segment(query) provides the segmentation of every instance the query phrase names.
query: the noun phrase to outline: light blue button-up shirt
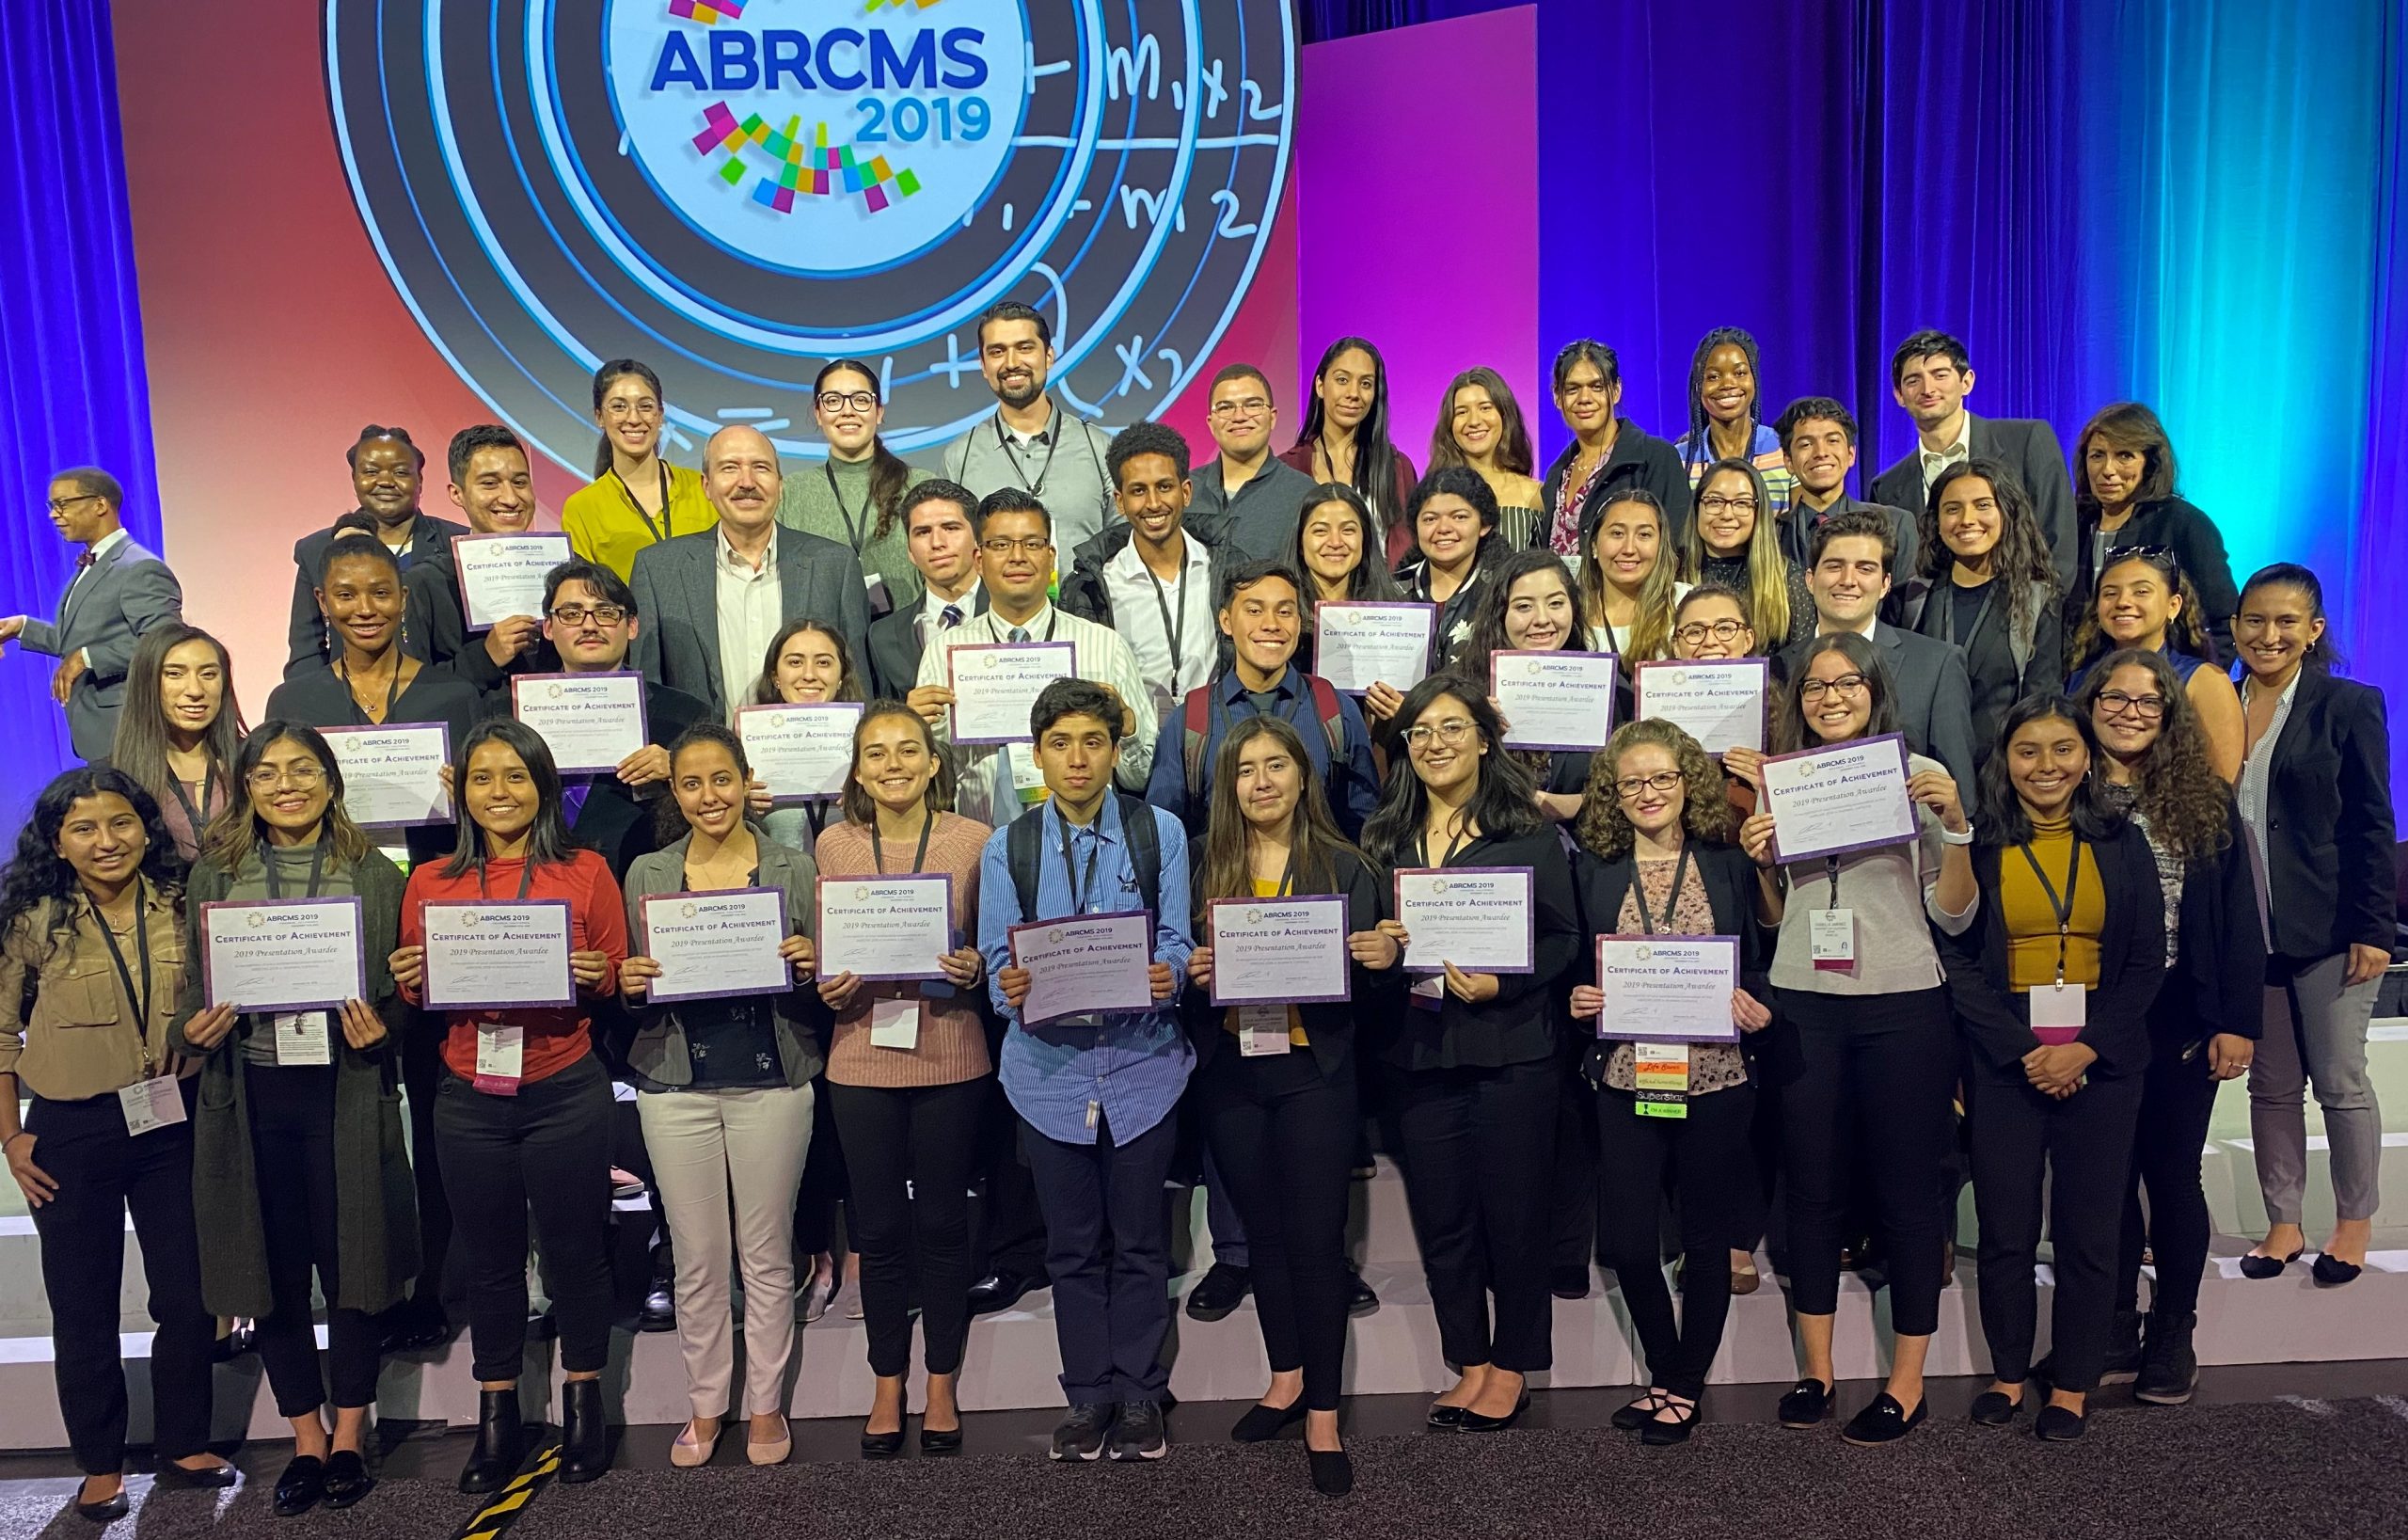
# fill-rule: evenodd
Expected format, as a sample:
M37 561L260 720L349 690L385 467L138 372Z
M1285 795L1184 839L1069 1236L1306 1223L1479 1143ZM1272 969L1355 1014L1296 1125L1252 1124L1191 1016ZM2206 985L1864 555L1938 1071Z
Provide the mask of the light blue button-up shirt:
M1116 1142L1125 1142L1153 1128L1177 1106L1195 1059L1175 1010L1178 994L1151 1010L1025 1026L1005 1000L996 977L1011 961L1007 932L1022 920L1009 866L1007 824L990 836L982 859L979 944L988 964L990 998L1008 1024L999 1061L999 1082L1014 1109L1039 1133L1061 1143L1093 1144L1096 1137L1091 1107L1107 1122ZM1145 908L1122 830L1117 795L1107 796L1096 822L1086 827L1067 827L1052 802L1043 804L1036 920ZM1153 961L1168 965L1180 983L1195 945L1189 931L1189 865L1186 839L1177 818L1149 806L1157 832L1161 866ZM1074 906L1069 868L1075 866L1082 887ZM1090 850L1097 856L1091 891L1085 878Z

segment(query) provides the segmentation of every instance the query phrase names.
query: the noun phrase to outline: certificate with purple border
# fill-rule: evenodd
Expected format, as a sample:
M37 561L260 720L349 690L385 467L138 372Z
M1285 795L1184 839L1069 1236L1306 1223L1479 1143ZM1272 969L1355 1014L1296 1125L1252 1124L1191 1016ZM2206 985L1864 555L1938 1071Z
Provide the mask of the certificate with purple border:
M1347 1002L1351 997L1346 900L1341 897L1212 899L1208 908L1209 942L1212 949L1212 1003L1214 1007Z
M1070 1018L1155 1010L1149 977L1155 929L1151 912L1140 910L1034 922L1010 927L1006 934L1013 965L1032 974L1031 986L1021 1008L1021 1024L1029 1027Z
M1491 694L1506 724L1502 741L1508 748L1591 753L1604 747L1612 732L1614 698L1619 682L1619 660L1615 654L1576 651L1498 650L1491 654Z
M1732 995L1739 987L1738 937L1723 936L1601 935L1596 938L1597 975L1605 1004L1597 1024L1599 1038L1615 1040L1660 1043L1736 1042L1741 1035L1732 1017Z
M320 730L342 772L344 811L361 829L381 830L452 823L454 817L452 800L444 788L439 770L449 763L450 742L447 724L436 722L326 727Z
M1382 682L1402 693L1425 678L1439 606L1421 601L1323 601L1315 605L1315 671L1338 691L1358 694Z
M661 965L661 976L648 981L648 997L657 1005L697 999L784 993L796 985L790 964L777 951L789 933L782 887L749 887L704 892L675 892L645 896L641 903L642 954Z
M1408 971L1441 974L1448 962L1466 973L1518 974L1534 972L1534 877L1532 867L1400 868L1395 874L1397 917L1410 938L1402 964Z
M438 1010L536 1008L575 1005L576 993L570 961L573 930L570 905L566 899L427 900L420 909L424 949L424 1006Z
M467 633L483 633L512 615L541 617L547 578L551 569L573 558L568 535L556 532L524 532L455 535L452 542L453 564Z
M1030 713L1043 689L1057 679L1075 676L1075 645L1069 641L958 644L947 651L948 686L954 694L951 738L958 746L982 746L1031 742Z
M545 739L562 774L602 774L614 772L620 763L649 741L642 675L625 671L521 675L511 677L513 716Z
M774 804L784 805L839 797L851 771L854 733L864 708L860 703L740 705L736 712L736 728L751 766L768 787Z
M1635 670L1635 720L1667 720L1689 734L1709 755L1718 756L1734 746L1761 752L1765 745L1768 659L1753 659L1655 661L1640 663Z
M1837 856L1909 842L1919 835L1917 814L1908 793L1908 750L1903 734L1890 734L1766 758L1762 765L1765 809L1774 818L1774 849L1781 863Z
M955 949L951 904L953 879L947 872L848 877L820 876L817 880L819 976L824 978L849 972L863 981L922 981L946 978L937 959Z
M354 896L254 901L214 900L202 904L204 996L211 1006L231 1005L244 1011L283 1011L339 1008L350 999L366 999L362 899Z

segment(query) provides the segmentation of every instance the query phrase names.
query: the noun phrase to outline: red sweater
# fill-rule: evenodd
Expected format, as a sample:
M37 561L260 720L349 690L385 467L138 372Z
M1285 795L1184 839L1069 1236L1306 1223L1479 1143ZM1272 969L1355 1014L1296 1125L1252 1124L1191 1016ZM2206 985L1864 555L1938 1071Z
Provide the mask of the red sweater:
M578 1007L452 1012L446 1018L442 1059L451 1070L464 1078L474 1078L477 1054L476 1024L480 1021L525 1027L522 1082L537 1081L574 1065L590 1052L591 1013L585 1003L616 993L618 965L628 954L628 938L622 893L603 857L581 848L567 862L539 865L526 897L567 900L571 910L571 951L602 950L610 960L610 973L598 989L580 989ZM444 876L445 860L416 865L408 878L401 924L402 946L424 945L423 905L429 901L515 900L524 865L520 859L487 863L482 881L474 868L454 877ZM422 989L403 989L403 997L414 1006L422 1004Z

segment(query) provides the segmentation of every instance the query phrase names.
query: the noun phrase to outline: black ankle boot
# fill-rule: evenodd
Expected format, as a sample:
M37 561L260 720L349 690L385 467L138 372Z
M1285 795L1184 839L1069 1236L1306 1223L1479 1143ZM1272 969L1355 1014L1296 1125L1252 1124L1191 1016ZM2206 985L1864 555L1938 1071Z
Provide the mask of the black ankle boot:
M2137 1310L2116 1310L2112 1319L2107 1353L2099 1383L2102 1385L2129 1383L2137 1378L2143 1363L2142 1317Z
M610 1453L601 1386L598 1378L566 1381L563 1389L563 1431L559 1479L566 1484L594 1481L609 1469Z
M2145 1353L2133 1392L2135 1399L2148 1405L2176 1405L2187 1403L2193 1395L2199 1369L2192 1342L2196 1318L2194 1312L2159 1311L2149 1316Z
M476 1496L498 1491L516 1474L525 1453L524 1430L515 1387L505 1389L480 1392L480 1422L475 1445L458 1481L459 1491Z

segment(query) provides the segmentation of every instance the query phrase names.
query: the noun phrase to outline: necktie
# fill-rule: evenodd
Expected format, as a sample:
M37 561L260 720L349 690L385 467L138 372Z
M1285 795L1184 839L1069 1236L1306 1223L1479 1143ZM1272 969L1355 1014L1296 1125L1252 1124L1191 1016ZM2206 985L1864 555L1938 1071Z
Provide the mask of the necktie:
M1008 632L1008 641L1014 643L1026 643L1030 639L1030 634L1026 628L1022 627L1011 627Z
M955 604L947 604L943 610L939 618L939 627L941 630L952 628L961 624L964 617L959 607Z

